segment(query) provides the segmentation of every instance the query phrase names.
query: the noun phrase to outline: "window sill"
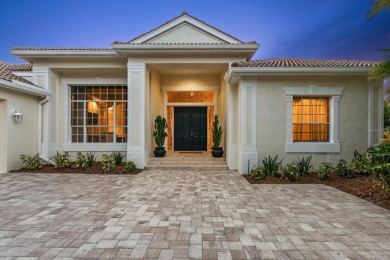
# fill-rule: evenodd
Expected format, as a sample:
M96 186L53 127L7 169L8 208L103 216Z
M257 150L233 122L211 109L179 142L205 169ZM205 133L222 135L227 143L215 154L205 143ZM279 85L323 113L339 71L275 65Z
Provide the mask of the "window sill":
M110 143L85 143L87 144L81 143L67 143L63 145L63 151L67 151L71 152L74 151L79 152L77 151L84 152L102 152L123 151L127 151L127 143L116 144Z
M307 142L309 143L301 142L296 142L292 143L286 143L286 152L289 153L340 153L340 143L320 142Z

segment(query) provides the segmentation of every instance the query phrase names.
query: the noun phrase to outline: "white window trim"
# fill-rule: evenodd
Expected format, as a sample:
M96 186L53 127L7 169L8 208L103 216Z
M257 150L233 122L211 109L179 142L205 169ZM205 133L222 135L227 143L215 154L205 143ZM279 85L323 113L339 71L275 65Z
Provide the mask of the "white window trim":
M127 151L127 143L72 143L71 141L70 118L71 114L70 107L70 97L71 93L70 88L73 85L81 85L81 83L66 82L65 85L63 82L63 91L65 99L64 108L65 115L64 119L64 137L65 139L63 145L63 151L75 152L79 151L84 152L86 151L99 152L116 151L123 152ZM88 82L90 84L82 84L87 86L104 85L110 85L115 86L120 85L127 86L127 84L117 83L121 80L111 80L109 81L104 81L102 82L98 81L92 84Z
M287 130L286 153L340 153L339 131L338 127L339 109L339 101L341 97L341 94L344 88L342 87L320 87L313 85L306 87L283 87L287 104ZM329 97L329 142L293 142L293 116L292 118L293 110L293 100L294 96L304 96Z

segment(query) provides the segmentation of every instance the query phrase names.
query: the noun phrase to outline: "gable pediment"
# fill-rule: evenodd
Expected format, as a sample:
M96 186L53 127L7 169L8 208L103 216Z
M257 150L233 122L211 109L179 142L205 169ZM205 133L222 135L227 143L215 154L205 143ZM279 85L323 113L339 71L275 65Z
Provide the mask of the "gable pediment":
M177 17L166 23L156 28L129 41L127 44L170 44L168 43L177 44L182 43L186 44L191 43L197 44L202 44L206 43L211 44L240 44L244 42L214 27L209 25L202 21L184 12L181 16Z
M165 44L191 43L200 44L216 44L227 43L227 42L219 38L214 35L186 22L178 25L165 31L158 35L144 42L144 43Z

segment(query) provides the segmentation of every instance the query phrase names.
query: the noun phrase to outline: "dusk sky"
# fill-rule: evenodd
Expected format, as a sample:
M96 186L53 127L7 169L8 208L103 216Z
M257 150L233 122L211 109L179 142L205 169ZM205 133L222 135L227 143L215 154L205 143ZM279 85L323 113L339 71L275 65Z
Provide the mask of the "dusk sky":
M162 24L185 11L194 16L244 41L257 41L261 46L252 59L285 58L332 59L368 60L382 61L386 55L378 50L390 48L390 9L385 10L371 20L367 20L367 13L374 0L141 0L0 0L0 60L12 63L24 62L8 53L13 47L45 47L110 48L114 40L127 41Z

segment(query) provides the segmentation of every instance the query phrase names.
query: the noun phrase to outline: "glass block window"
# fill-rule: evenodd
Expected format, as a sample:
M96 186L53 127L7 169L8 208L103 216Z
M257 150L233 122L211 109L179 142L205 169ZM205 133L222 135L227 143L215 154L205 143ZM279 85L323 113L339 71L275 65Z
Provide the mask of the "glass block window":
M71 102L70 106L71 120L71 143L127 143L127 86L71 86Z
M329 142L329 97L293 97L293 142Z

